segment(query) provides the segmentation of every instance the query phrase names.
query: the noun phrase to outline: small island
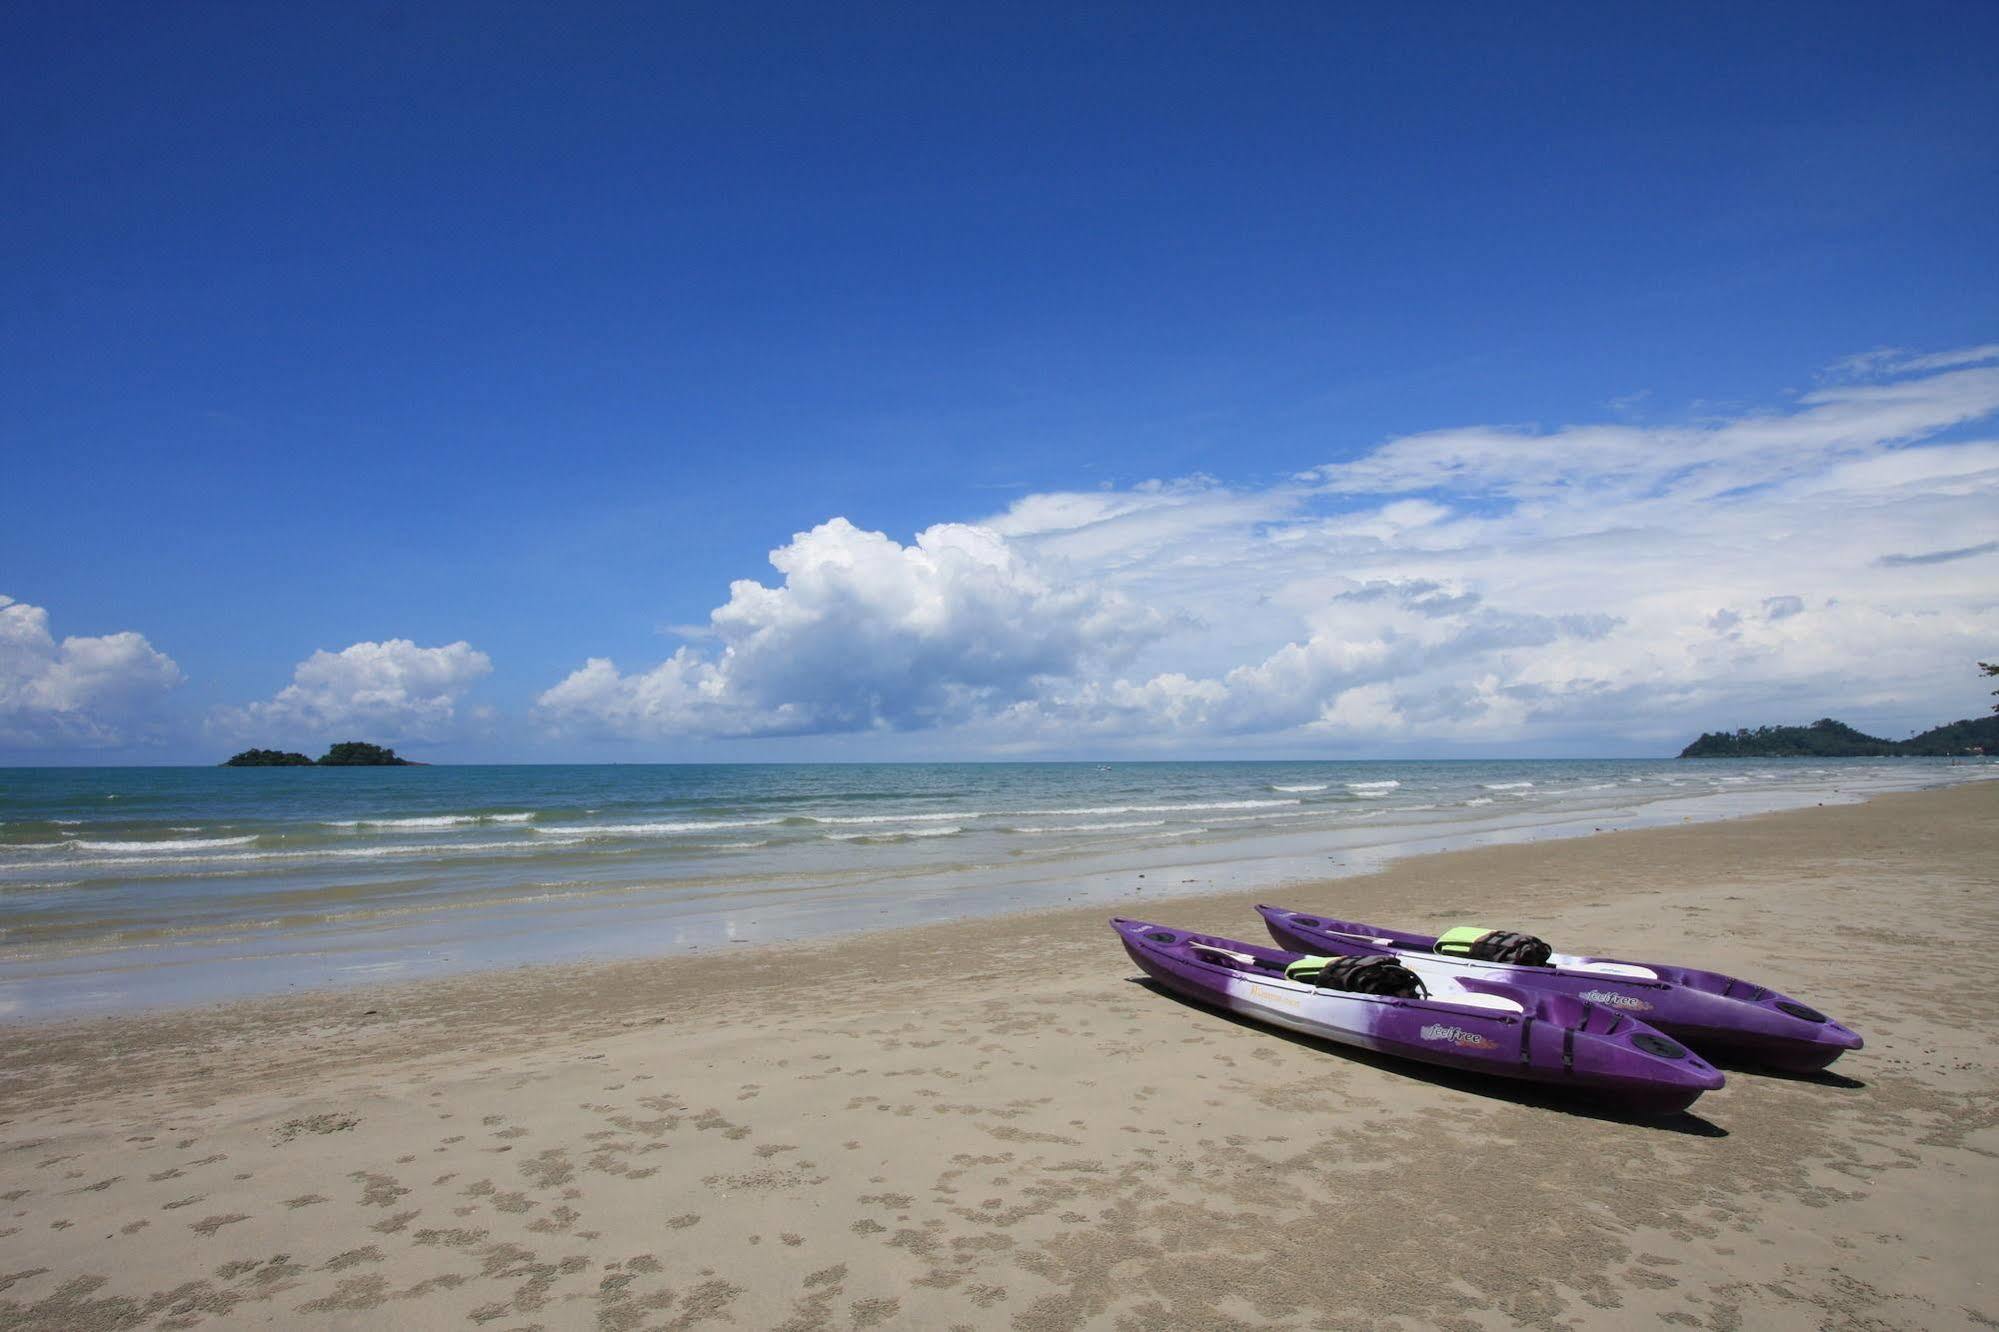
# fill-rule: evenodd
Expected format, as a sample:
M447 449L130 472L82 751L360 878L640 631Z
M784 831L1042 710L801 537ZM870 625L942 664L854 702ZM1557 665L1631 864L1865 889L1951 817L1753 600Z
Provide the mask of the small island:
M248 749L229 758L220 766L245 767L347 766L425 766L417 762L399 757L393 749L362 742L350 741L333 744L326 753L316 761L301 753L266 749Z
M1680 758L1723 758L1961 756L1999 752L1999 715L1944 724L1900 742L1867 735L1835 719L1824 718L1805 726L1773 726L1703 734L1680 753Z
M232 756L221 766L246 767L273 767L312 766L314 761L302 753L252 748Z

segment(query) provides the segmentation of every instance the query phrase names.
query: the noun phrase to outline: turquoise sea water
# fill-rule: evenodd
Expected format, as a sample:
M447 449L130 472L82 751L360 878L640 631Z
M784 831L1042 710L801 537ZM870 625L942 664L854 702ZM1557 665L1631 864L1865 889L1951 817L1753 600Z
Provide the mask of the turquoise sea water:
M1353 872L1412 851L1754 812L1998 774L1999 768L1920 760L1692 762L1568 761L432 767L377 769L0 769L0 1017L21 1019L519 963L671 953L1068 903L1267 885Z

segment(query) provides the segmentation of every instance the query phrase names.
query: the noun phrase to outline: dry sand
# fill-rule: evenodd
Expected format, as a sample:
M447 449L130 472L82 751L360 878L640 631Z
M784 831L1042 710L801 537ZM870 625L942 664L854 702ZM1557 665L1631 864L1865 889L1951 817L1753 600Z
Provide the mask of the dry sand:
M1999 1031L1999 782L1844 807L1409 860L1384 873L1274 894L1283 904L1413 925L1478 920L1535 930L1569 947L1712 966L1766 981L1827 1008L1866 1034L1869 1046L1811 1081L1738 1071L1691 1116L1654 1124L1595 1117L1586 1106L1294 1039L1186 1005L1138 983L1097 910L1043 914L692 960L504 973L150 1016L10 1029L0 1075L0 1328L236 1327L740 1328L1419 1327L1992 1328L1999 1314L1992 1273L1999 1207L1993 1038ZM1241 895L1160 900L1156 884L1130 912L1253 939L1256 921Z

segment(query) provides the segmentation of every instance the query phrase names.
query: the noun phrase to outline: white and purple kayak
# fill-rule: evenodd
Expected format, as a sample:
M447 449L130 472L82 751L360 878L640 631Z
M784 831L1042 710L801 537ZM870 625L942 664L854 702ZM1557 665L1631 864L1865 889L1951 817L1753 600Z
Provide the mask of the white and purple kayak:
M1283 947L1317 954L1350 955L1390 951L1407 966L1419 962L1426 977L1439 971L1469 980L1505 983L1541 993L1566 995L1631 1016L1706 1054L1792 1072L1816 1072L1864 1043L1861 1037L1810 1006L1771 989L1719 973L1661 964L1552 953L1544 966L1439 954L1437 937L1263 905L1257 907L1273 939Z
M1564 995L1470 975L1409 956L1393 959L1419 977L1428 995L1414 998L1322 988L1286 975L1307 956L1121 917L1110 921L1130 956L1150 977L1180 995L1263 1023L1335 1042L1437 1065L1586 1092L1629 1110L1660 1114L1680 1111L1725 1082L1722 1074L1674 1041L1616 1009Z

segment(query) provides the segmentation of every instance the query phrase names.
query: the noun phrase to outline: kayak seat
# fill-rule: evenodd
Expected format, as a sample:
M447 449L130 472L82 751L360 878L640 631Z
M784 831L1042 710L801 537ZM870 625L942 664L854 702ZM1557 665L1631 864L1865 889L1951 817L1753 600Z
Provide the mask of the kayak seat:
M1327 989L1345 992L1422 999L1428 992L1416 974L1388 955L1328 957L1308 956L1286 965L1287 979L1311 985L1316 989Z
M1549 966L1552 955L1552 947L1537 937L1521 933L1470 926L1459 926L1448 930L1438 937L1434 950L1437 954L1518 965Z

